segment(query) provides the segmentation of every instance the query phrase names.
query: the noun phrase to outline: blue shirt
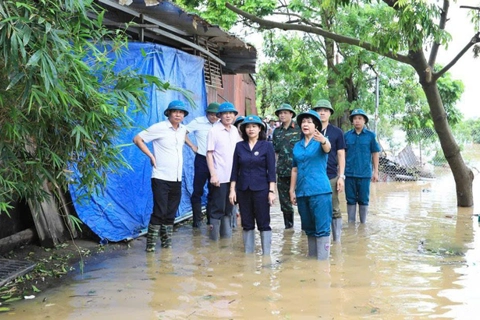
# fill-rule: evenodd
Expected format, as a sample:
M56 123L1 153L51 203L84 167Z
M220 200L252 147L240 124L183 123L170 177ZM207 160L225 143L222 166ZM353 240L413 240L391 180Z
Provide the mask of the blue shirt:
M331 145L331 149L328 155L327 170L328 179L332 179L338 176L338 163L337 150L343 150L346 148L343 131L339 128L331 124L327 124L329 125L323 130L322 129L322 134L328 139Z
M297 197L303 197L323 194L327 194L332 192L326 169L328 154L324 152L321 144L312 138L306 147L305 144L305 139L303 136L300 141L296 143L293 149L293 167L297 167L297 179L295 192Z
M243 191L249 189L253 191L258 191L268 189L270 182L276 182L275 167L275 155L272 143L264 140L258 140L252 150L251 150L248 142L244 141L238 142L234 151L233 162L231 177L230 181L236 181L236 189Z
M375 133L365 128L363 128L359 135L356 133L355 128L345 133L346 151L346 159L345 176L356 178L371 178L373 169L372 164L372 153L376 153L380 151L380 147L376 139Z

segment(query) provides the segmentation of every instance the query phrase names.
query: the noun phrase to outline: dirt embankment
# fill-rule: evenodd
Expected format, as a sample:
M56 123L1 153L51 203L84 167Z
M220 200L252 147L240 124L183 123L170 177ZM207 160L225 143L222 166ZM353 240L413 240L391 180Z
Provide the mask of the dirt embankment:
M27 245L0 256L0 258L24 261L30 261L36 263L35 268L30 272L0 287L0 312L8 312L13 302L23 299L40 296L43 291L60 285L68 279L68 275L75 271L81 272L84 266L93 261L101 260L105 253L128 249L130 243L124 242L101 245L97 242L88 240L77 240L73 241L68 241L54 248L45 248L34 245Z

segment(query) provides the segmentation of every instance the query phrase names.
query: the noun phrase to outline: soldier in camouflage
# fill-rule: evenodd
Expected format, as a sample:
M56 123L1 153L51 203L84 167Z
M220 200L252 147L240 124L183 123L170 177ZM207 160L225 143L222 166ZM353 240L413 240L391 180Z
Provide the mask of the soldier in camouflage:
M300 140L301 130L300 128L293 119L296 114L291 105L284 103L274 112L282 124L273 131L273 144L277 160L276 170L277 176L277 186L281 209L284 219L285 229L289 229L293 227L294 223L294 212L289 193L292 165L292 151L295 144Z

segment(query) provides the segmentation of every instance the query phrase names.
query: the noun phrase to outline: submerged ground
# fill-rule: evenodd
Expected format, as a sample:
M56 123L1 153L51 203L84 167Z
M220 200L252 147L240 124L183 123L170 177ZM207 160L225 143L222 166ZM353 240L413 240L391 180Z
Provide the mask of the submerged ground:
M306 237L301 233L298 214L294 230L284 230L282 218L278 206L272 208L273 243L271 257L260 257L260 239L257 233L257 254L244 255L240 228L235 231L232 239L213 243L209 241L205 228L194 230L187 224L175 229L173 248L152 254L146 254L144 237L133 241L128 249L105 253L102 259L89 261L82 274L77 270L63 285L39 293L35 299L16 303L12 312L2 314L2 319L229 319L423 319L427 318L474 319L480 304L480 229L478 220L479 208L457 208L453 178L448 171L442 170L435 181L403 182L380 182L372 185L371 210L366 225L344 223L342 244L332 244L330 264L306 258ZM478 174L474 183L475 203L480 203L480 179Z

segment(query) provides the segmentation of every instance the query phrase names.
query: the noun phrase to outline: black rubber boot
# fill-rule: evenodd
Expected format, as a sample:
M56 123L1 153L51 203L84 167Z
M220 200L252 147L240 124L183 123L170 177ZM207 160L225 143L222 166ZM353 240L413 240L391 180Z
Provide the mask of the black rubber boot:
M202 207L201 203L192 203L192 214L193 218L192 227L195 228L199 228L202 224Z
M288 229L293 228L294 224L294 217L293 213L289 214L283 214L284 219L285 229Z

